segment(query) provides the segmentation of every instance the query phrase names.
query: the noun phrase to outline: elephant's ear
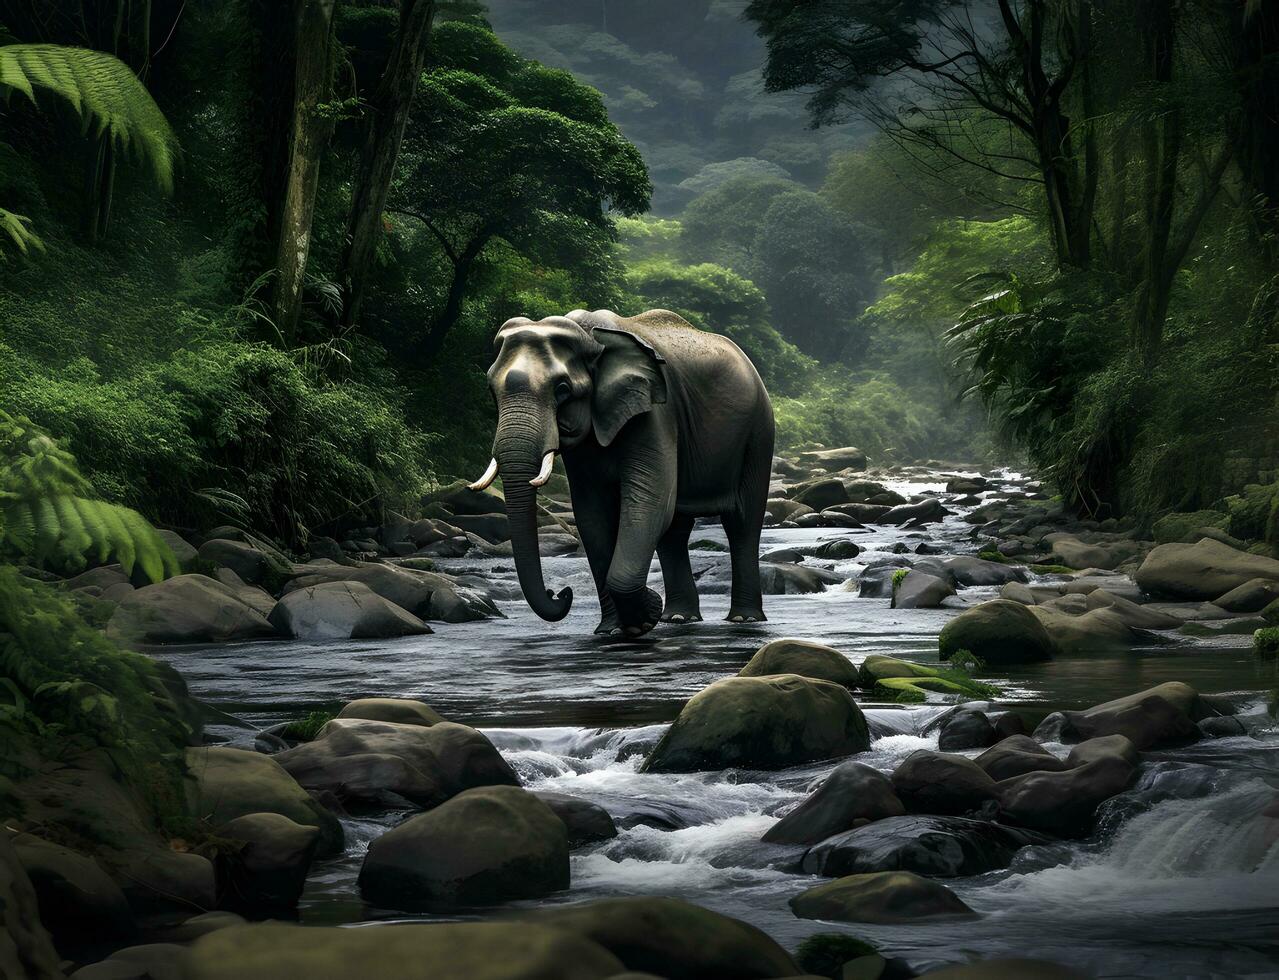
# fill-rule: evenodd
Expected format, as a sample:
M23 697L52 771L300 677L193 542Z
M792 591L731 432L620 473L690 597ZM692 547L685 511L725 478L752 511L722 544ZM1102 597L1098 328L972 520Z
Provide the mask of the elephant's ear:
M624 330L596 325L591 335L602 347L594 366L593 423L596 437L601 446L609 446L629 419L667 401L667 389L662 367L666 360L642 338Z

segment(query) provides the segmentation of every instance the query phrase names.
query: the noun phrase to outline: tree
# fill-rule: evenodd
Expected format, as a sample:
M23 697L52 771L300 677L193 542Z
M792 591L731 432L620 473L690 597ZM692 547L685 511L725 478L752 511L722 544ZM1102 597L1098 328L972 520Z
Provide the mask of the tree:
M446 256L451 272L448 289L423 338L423 356L436 353L460 315L475 264L490 242L501 240L517 252L554 268L588 261L614 238L609 211L632 216L647 209L651 185L640 155L609 120L599 94L567 74L517 57L483 26L455 21L438 28L434 44L439 60L421 79L405 149L405 163L392 191L392 211L419 221Z
M753 278L756 270L754 252L763 216L774 199L781 194L799 189L799 185L788 179L745 175L731 179L695 198L681 215L681 253L686 260L695 263L710 261L733 268L748 278Z

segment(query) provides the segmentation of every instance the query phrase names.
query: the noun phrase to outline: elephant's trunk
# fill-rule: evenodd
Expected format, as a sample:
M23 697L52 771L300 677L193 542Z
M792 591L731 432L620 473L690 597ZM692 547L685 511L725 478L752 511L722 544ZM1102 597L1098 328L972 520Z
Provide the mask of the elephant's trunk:
M572 601L572 590L568 586L555 595L544 584L539 551L536 488L532 483L540 477L544 456L555 449L555 416L531 399L511 402L508 398L501 406L494 453L503 482L514 561L523 594L533 611L545 621L558 621L568 614Z

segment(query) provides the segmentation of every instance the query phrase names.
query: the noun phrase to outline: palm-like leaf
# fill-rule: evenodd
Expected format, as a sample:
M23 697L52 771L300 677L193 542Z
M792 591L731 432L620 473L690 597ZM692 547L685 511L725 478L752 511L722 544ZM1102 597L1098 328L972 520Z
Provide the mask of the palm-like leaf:
M122 61L104 52L50 44L12 44L0 47L0 99L5 99L14 91L24 94L34 102L38 91L49 92L67 101L82 118L87 126L107 134L124 148L132 151L145 162L166 193L171 189L177 146L171 127L143 84Z
M30 218L0 208L0 238L8 237L22 253L32 248L43 251L44 243L30 228ZM3 253L0 253L0 261L3 261Z

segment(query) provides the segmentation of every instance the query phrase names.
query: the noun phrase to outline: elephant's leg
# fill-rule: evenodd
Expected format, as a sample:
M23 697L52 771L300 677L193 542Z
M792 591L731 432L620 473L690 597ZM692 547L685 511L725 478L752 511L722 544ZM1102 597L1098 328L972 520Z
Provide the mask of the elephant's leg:
M674 474L667 476L661 468L645 460L628 466L628 471L623 477L617 542L607 576L607 586L624 633L635 637L647 632L661 619L662 597L646 586L648 574L658 542L668 529L674 512Z
M763 610L759 566L759 545L768 490L773 448L773 432L771 426L750 442L745 459L735 507L721 516L729 542L732 570L731 604L727 619L733 622L758 622L767 620Z
M657 553L661 564L665 590L665 603L662 615L662 621L675 623L701 620L699 599L689 560L688 541L695 521L692 516L676 514L666 532L658 542Z
M607 585L607 578L617 541L619 505L616 487L592 488L593 492L575 494L573 504L577 527L595 584L601 607L601 620L594 631L599 634L621 633L621 625Z

